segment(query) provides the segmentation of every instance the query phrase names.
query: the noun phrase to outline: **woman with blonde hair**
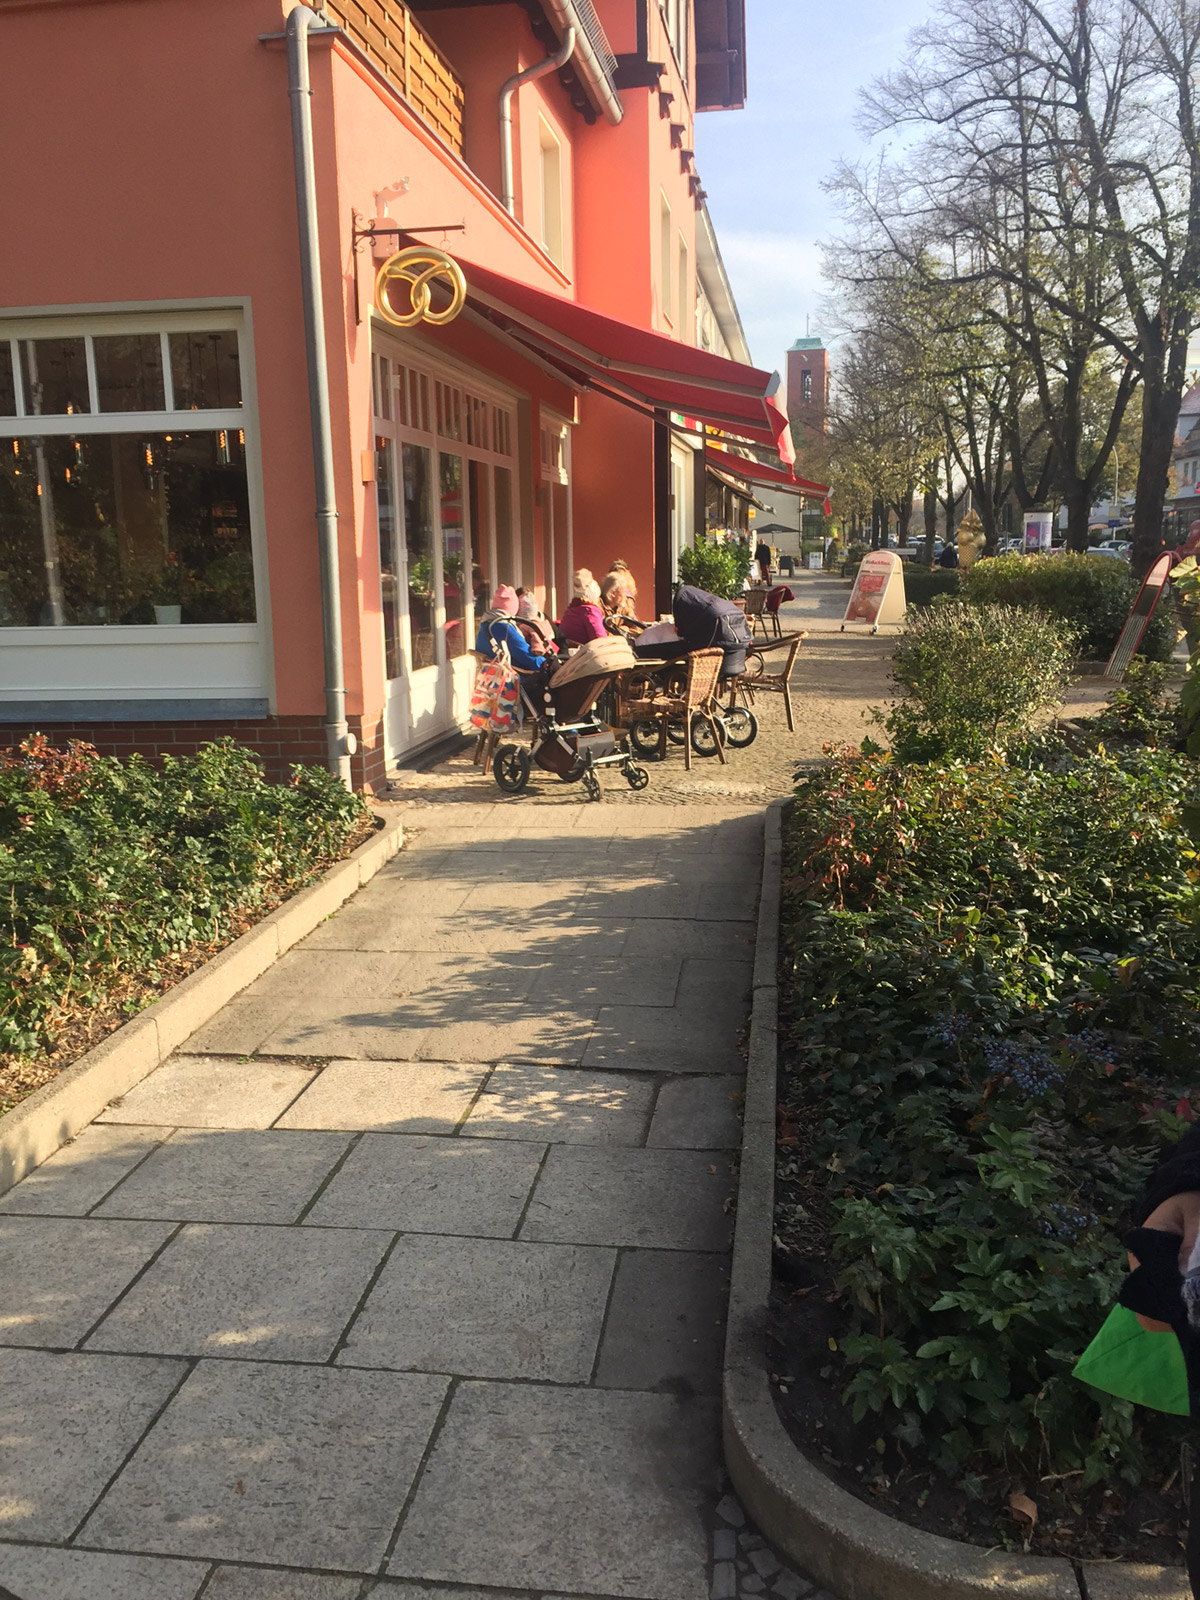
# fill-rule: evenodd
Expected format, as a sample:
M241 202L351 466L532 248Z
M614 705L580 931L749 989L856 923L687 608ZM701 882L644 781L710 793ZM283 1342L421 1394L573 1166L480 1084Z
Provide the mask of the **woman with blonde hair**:
M576 571L573 581L573 598L565 610L559 624L569 643L580 644L606 637L600 587L589 569L583 568Z

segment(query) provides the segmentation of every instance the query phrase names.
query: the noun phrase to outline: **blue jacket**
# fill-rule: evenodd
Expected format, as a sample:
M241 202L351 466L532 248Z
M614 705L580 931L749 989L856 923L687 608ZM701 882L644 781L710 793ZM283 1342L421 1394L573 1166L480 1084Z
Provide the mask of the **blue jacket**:
M489 624L485 622L478 631L475 648L482 657L493 657L497 654L496 645L501 642L507 645L510 660L513 666L523 670L537 670L545 664L545 656L534 654L522 633L510 620L498 619Z

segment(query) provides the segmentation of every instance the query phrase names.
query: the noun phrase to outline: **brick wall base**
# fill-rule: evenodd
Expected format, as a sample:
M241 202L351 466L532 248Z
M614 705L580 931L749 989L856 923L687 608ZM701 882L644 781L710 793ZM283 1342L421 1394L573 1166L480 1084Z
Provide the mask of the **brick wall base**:
M137 752L152 758L164 755L183 756L194 754L201 745L226 736L255 750L263 759L267 777L275 782L287 779L292 764L323 766L327 757L323 716L300 717L270 717L256 721L62 722L34 726L0 720L0 747L15 745L32 733L41 732L54 746L64 746L72 739L91 743L101 754L126 756ZM351 764L355 789L382 792L386 786L382 722L376 719L363 726L363 718L351 716L348 720L359 746Z

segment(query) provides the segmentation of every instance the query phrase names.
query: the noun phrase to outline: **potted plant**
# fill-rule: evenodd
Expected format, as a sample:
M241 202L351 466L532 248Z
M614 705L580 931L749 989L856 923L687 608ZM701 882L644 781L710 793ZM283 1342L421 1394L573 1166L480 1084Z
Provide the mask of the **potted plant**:
M182 608L181 597L183 577L183 570L176 552L168 550L164 555L163 566L151 585L151 595L156 625L179 625L182 620Z

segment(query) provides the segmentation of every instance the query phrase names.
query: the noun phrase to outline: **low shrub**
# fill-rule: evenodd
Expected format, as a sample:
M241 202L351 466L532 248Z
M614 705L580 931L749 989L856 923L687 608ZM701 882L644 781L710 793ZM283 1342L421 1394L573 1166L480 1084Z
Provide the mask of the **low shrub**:
M1110 558L1064 553L1057 555L1007 555L981 561L962 574L962 594L971 604L996 604L1036 610L1067 620L1078 631L1080 652L1086 659L1105 659L1111 654L1139 586L1126 563ZM1140 653L1154 661L1169 661L1178 633L1168 595L1161 602L1145 634Z
M1182 825L1195 774L1187 759L1142 749L1072 758L1059 742L1046 741L1024 764L904 766L881 754L840 757L800 785L785 837L780 1092L791 1135L781 1147L777 1237L789 1253L830 1252L847 1335L830 1344L856 1419L878 1414L910 1468L922 1457L966 1484L974 1473L1002 1467L1008 1482L1036 1482L1040 1475L1082 1473L1085 1487L1115 1470L1136 1483L1148 1440L1171 1438L1172 1423L1086 1389L1069 1373L1111 1307L1125 1270L1119 1235L1157 1151L1195 1115L1187 1098L1200 1042L1195 996L1200 930L1191 841Z
M680 551L679 568L681 582L692 585L723 598L732 599L742 594L744 581L748 575L751 557L749 547L738 540L720 544L701 543Z
M947 602L933 609L912 611L893 655L893 676L904 694L885 720L894 751L901 760L975 759L1028 733L1041 715L1060 702L1077 636L1065 621L1010 607Z
M79 743L59 752L38 735L14 750L0 751L0 1061L46 1053L63 1024L156 983L165 964L192 948L224 941L253 911L303 885L341 849L366 816L364 804L322 769L295 767L291 783L267 783L258 757L229 739L205 746L192 758L165 757L157 767L137 755L122 762Z
M917 607L928 607L935 598L945 596L957 597L960 589L959 572L955 569L929 568L911 561L904 563L905 596L909 605Z

